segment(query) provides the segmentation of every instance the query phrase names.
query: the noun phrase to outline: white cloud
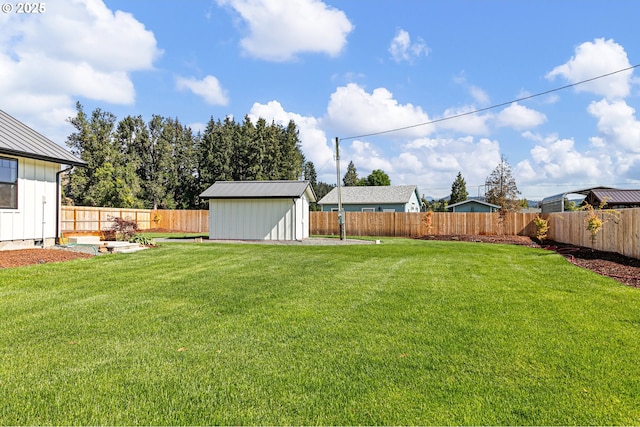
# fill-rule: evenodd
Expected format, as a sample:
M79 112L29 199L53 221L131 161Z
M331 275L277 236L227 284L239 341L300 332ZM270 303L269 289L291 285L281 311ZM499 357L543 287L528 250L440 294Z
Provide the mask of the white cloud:
M68 134L68 126L64 121L67 117L75 115L74 98L81 97L116 104L132 104L135 100L135 89L130 77L130 72L152 69L154 61L163 53L157 47L155 36L130 14L118 11L112 13L101 0L73 0L56 3L55 7L48 7L46 13L25 15L12 14L10 19L3 19L0 35L0 97L3 101L3 108L54 139L61 133ZM53 119L57 125L52 125Z
M313 53L323 53L333 56L337 56L345 46L347 36L354 28L344 12L329 6L318 0L217 0L219 5L231 7L238 13L247 25L249 34L240 42L245 53L251 56L270 61L287 61L295 58L297 54L308 52Z
M392 40L389 48L389 52L394 61L399 62L405 61L410 62L414 59L422 55L427 56L430 50L429 49L421 38L417 38L417 41L413 42L411 40L410 34L406 31L400 28Z
M600 134L596 143L611 150L619 150L629 153L640 154L640 123L635 116L635 109L622 100L611 102L604 100L591 103L588 108L589 113L598 119L597 127Z
M483 105L488 105L490 102L490 98L488 94L482 89L476 86L472 85L471 84L468 88L470 94L478 104Z
M200 80L178 76L176 79L176 86L178 90L188 90L201 97L208 105L227 105L229 101L228 99L227 92L223 89L218 80L218 79L208 74L204 79Z
M483 185L486 178L500 161L500 148L498 142L487 138L476 140L471 136L456 138L421 138L412 140L403 146L403 153L398 157L399 161L405 152L418 160L421 167L416 167L412 173L405 170L403 174L404 183L411 184L418 184L421 192L433 197L444 197L449 194L451 186L458 172L461 172L467 184L467 191L472 195L476 195L479 186Z
M496 124L500 127L510 127L517 130L520 130L533 128L545 122L547 117L544 114L514 102L508 107L502 110L496 117Z
M630 67L627 55L623 47L610 39L599 38L591 42L585 42L576 48L574 56L566 63L555 68L546 75L549 80L558 76L562 77L572 84ZM632 69L576 86L576 91L593 93L611 99L624 98L629 94L632 74Z
M357 166L359 178L363 178L370 174L374 169L380 169L389 175L393 173L393 167L390 161L386 159L384 153L381 153L374 145L369 142L357 140L354 140L350 145L346 155Z
M333 149L327 138L325 133L320 127L317 119L285 111L281 104L276 101L271 101L266 104L254 103L249 113L249 117L255 123L259 117L265 119L269 124L273 121L286 127L292 119L295 123L299 131L299 135L302 149L308 161L312 161L318 173L322 172L334 167L333 156Z
M372 93L368 93L357 84L352 83L338 88L331 96L327 111L326 120L340 131L348 135L367 134L421 124L429 121L429 117L420 107L409 104L400 104L393 98L393 94L384 88L374 89ZM431 125L413 127L394 134L395 135L403 135L424 136L434 129Z
M559 139L555 134L544 137L528 132L522 135L538 143L530 151L531 158L519 163L515 171L519 177L524 179L523 184L537 184L541 182L550 182L570 184L574 183L581 186L593 183L605 183L611 181L611 157L605 152L600 150L581 152L576 148L574 140L569 138Z
M487 126L487 122L492 116L488 114L473 113L476 109L475 107L468 105L469 106L456 107L450 108L444 111L442 118L446 118L451 117L451 119L438 122L437 125L440 128L453 130L460 133L476 135L486 135L490 132Z

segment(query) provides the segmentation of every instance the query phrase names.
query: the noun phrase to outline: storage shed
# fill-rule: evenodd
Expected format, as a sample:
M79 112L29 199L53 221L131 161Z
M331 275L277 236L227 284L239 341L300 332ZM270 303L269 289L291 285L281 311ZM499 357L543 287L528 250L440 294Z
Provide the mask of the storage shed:
M199 196L209 202L209 238L224 240L275 240L280 241L301 240L309 237L309 206L316 198L309 181L217 181Z
M60 200L60 175L64 170L63 166L86 166L85 162L77 158L57 144L6 113L0 109L0 249L8 249L27 248L35 246L52 246L59 236Z

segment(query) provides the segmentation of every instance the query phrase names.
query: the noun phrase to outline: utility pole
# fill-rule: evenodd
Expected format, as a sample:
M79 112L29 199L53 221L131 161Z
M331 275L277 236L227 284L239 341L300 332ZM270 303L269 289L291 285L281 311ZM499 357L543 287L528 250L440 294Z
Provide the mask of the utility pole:
M336 153L337 182L338 206L338 216L339 232L340 240L345 240L346 235L345 230L345 224L344 212L342 208L341 185L340 161L339 150L339 139L337 136L335 139Z

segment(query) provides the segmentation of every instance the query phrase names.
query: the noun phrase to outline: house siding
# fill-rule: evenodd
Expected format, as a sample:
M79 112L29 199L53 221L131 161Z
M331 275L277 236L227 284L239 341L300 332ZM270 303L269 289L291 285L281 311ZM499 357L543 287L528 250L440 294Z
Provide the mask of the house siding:
M17 209L0 209L0 239L3 247L7 248L8 242L27 241L43 241L47 244L53 244L56 237L57 202L56 204L57 190L56 173L61 170L61 165L56 163L14 156L3 155L4 157L18 159L18 168Z

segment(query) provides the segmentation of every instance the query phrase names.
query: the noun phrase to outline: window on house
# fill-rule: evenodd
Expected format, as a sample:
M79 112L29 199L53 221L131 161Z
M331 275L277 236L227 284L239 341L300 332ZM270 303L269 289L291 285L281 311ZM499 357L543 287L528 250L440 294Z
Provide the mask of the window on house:
M375 208L362 208L362 210L360 211L365 212L375 212Z
M18 163L17 159L4 158L0 157L0 208L11 209L17 209L17 180L18 176L17 171L18 167Z

